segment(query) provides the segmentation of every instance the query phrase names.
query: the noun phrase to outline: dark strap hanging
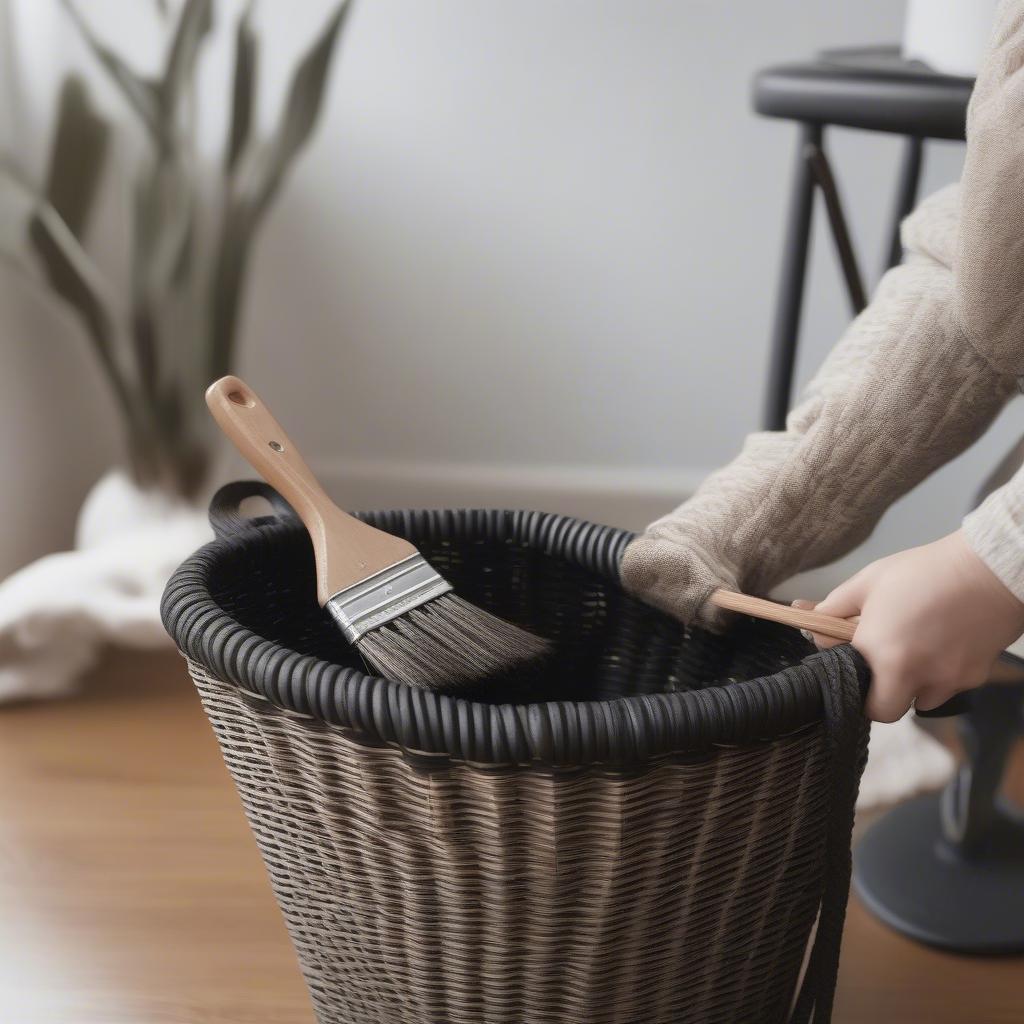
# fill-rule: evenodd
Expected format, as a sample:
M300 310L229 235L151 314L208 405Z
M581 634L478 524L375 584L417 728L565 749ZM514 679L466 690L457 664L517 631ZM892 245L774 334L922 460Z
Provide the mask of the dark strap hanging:
M826 737L833 788L827 828L824 875L817 929L802 986L791 1016L791 1024L828 1024L831 1017L852 868L851 842L856 798L867 754L867 722L863 714L863 701L869 677L866 665L852 648L836 648L844 663L823 659L822 689L824 702Z

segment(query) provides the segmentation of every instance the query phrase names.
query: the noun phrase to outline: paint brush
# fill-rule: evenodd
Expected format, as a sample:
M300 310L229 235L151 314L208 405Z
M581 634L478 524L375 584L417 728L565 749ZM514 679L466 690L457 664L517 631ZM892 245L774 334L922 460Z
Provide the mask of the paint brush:
M391 679L436 690L457 691L480 678L506 672L539 658L549 648L548 642L463 600L410 542L372 527L348 514L330 500L300 454L255 392L236 376L227 376L213 383L206 392L206 402L217 423L250 465L292 505L311 536L316 563L318 600L373 671Z

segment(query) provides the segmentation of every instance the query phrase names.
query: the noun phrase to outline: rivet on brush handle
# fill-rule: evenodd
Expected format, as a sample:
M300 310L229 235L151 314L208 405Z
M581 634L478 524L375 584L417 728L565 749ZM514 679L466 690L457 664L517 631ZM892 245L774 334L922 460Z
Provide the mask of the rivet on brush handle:
M723 589L713 591L710 600L716 607L810 631L817 634L848 642L852 641L857 627L856 623L845 619L787 605Z

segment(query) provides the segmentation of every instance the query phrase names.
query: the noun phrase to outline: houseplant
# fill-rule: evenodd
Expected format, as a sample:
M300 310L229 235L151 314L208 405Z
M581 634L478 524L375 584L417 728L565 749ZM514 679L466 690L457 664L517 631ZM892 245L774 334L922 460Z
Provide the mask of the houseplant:
M75 551L51 555L17 572L0 585L0 699L65 693L105 641L147 647L165 643L158 615L159 594L173 567L204 538L207 528L198 504L210 482L216 440L201 398L206 383L233 369L249 262L264 218L318 122L333 57L352 2L340 0L292 71L279 116L269 132L258 130L256 112L261 45L252 1L245 5L233 27L230 99L220 157L203 159L197 143L197 69L214 27L215 0L185 0L175 5L155 0L151 8L166 34L165 55L157 73L143 73L102 39L81 0L59 0L101 74L114 84L127 115L122 126L96 106L86 75L71 71L59 90L45 173L36 181L12 152L0 153L0 259L2 266L69 311L99 365L122 431L124 464L100 479L79 512ZM118 198L129 215L125 280L110 280L90 247L90 231L102 195L127 180L132 194ZM140 158L127 171L114 165L112 141L120 130L138 134Z
M45 181L33 183L12 154L0 154L0 202L7 206L5 238L0 238L5 260L46 289L76 316L102 370L122 427L127 469L137 487L193 500L208 479L213 439L201 401L203 385L232 369L249 261L258 231L291 166L315 129L336 44L351 4L343 0L333 10L321 32L295 68L277 125L265 138L254 129L260 41L253 26L253 5L246 6L236 24L230 110L219 173L209 174L198 157L196 139L196 67L213 22L214 0L185 0L171 26L163 67L155 77L142 74L102 41L74 0L61 0L103 73L117 86L147 146L134 175L128 281L106 281L87 248L89 222L106 175L112 122L94 106L85 77L73 72L67 76L60 91Z

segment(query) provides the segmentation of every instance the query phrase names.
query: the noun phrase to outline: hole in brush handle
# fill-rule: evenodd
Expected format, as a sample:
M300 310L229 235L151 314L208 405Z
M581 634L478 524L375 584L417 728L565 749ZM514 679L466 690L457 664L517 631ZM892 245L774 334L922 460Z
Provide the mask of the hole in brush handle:
M252 396L241 389L235 388L227 393L227 399L236 405L248 408L254 407L255 402Z

